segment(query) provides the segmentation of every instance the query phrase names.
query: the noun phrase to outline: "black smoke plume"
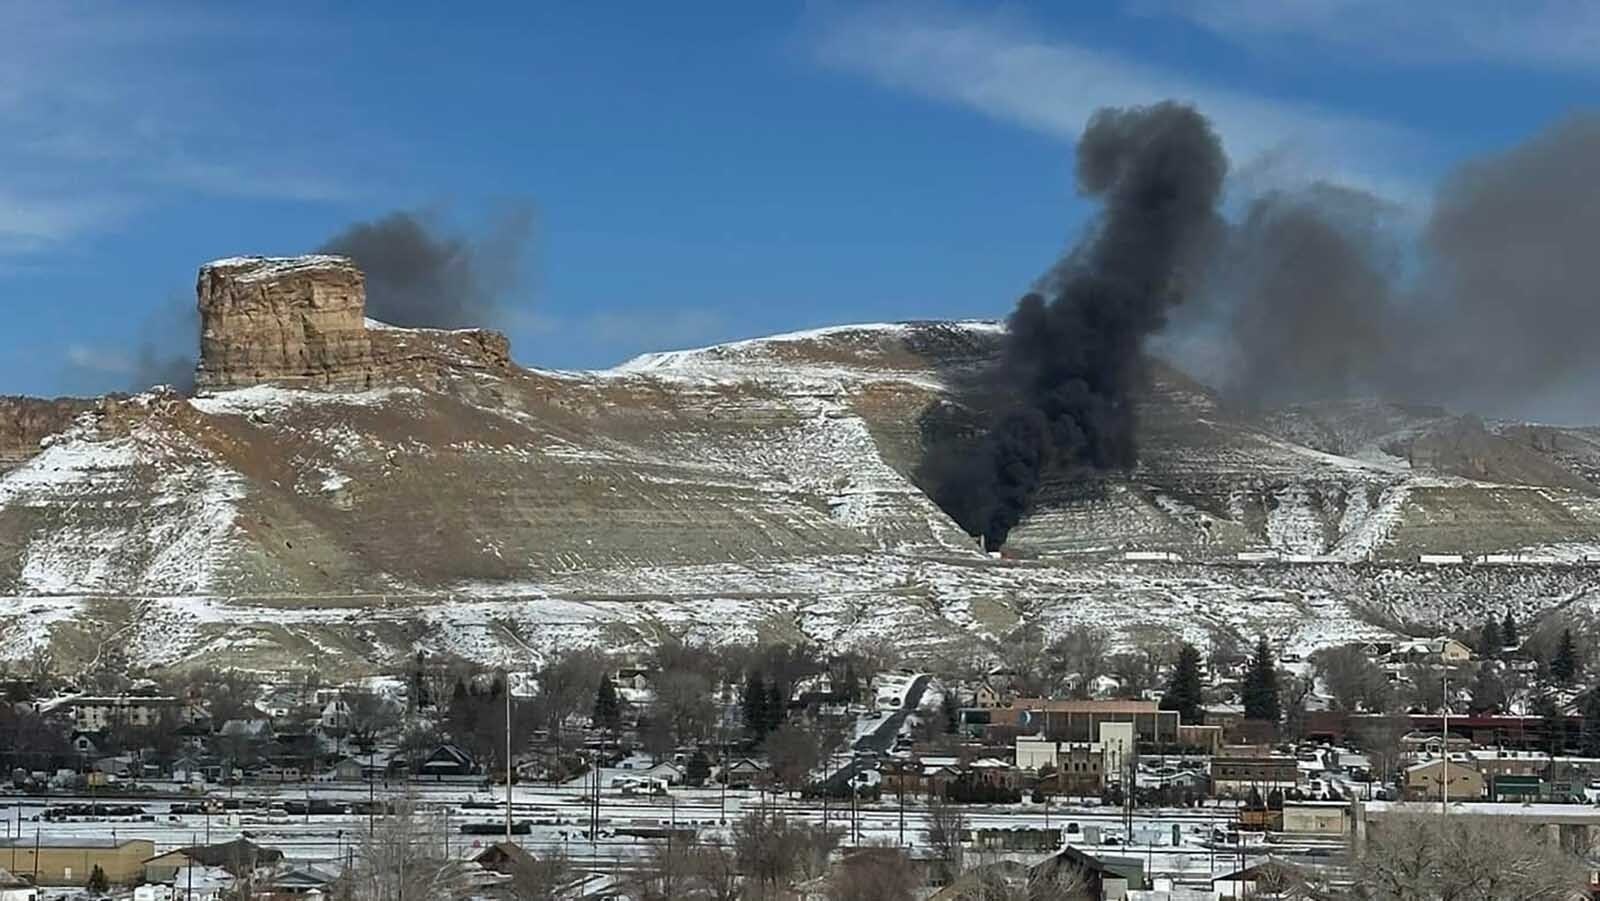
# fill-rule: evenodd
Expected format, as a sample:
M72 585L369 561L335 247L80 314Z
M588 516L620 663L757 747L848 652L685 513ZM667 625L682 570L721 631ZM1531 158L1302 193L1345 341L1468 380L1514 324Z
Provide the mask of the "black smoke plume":
M1166 103L1148 107L1100 110L1092 117L1076 148L1079 190L1102 201L1104 207L1083 241L1042 282L1041 291L1024 296L1013 313L994 387L1009 399L985 437L968 455L935 468L933 496L969 533L982 536L990 548L998 548L1030 505L1045 476L1056 472L1070 476L1129 467L1136 462L1134 392L1143 379L1143 341L1163 326L1168 309L1182 299L1185 255L1216 226L1216 206L1228 165L1219 141L1207 120L1188 106Z
M502 217L478 240L441 233L419 214L396 211L373 221L354 224L325 242L318 252L350 256L365 273L368 316L400 327L453 328L503 325L508 313L508 298L518 284L523 255L532 234L532 215L524 209Z
M1258 199L1243 222L1233 226L1211 266L1201 301L1176 317L1162 350L1236 400L1264 405L1354 397L1434 403L1481 414L1592 423L1600 418L1600 366L1593 348L1600 324L1600 115L1570 117L1504 153L1467 162L1443 180L1421 225L1408 228L1398 206L1362 192L1325 185ZM1196 347L1222 350L1221 359L1205 359L1188 351Z

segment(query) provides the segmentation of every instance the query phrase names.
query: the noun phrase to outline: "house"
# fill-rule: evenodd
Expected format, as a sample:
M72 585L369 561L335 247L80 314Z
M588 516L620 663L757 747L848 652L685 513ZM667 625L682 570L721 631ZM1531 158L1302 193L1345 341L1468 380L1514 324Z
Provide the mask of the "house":
M1129 890L1144 888L1142 877L1132 876L1122 868L1113 866L1110 861L1100 859L1068 846L1028 868L1029 884L1055 888L1061 897L1090 899L1090 901L1112 901L1125 898Z
M326 731L348 730L351 722L351 709L342 697L336 697L324 705L318 717L320 727Z
M143 862L154 855L154 842L145 839L41 838L35 836L0 839L0 858L15 860L13 872L37 873L38 884L46 886L83 886L96 865L101 868L110 883L118 885L133 885L143 881Z
M332 884L337 880L337 874L325 871L316 866L309 865L288 870L264 880L256 899L264 899L294 901L325 901L330 897Z
M272 738L272 729L270 721L266 719L232 719L225 722L218 731L218 736L230 739L240 739L250 741L265 741Z
M469 753L454 744L446 743L435 749L420 765L419 770L422 775L429 775L439 778L445 776L469 776L477 773L477 764Z
M747 787L765 782L768 777L769 769L765 763L749 758L742 758L724 766L718 779L730 787Z
M1485 789L1485 778L1475 767L1465 761L1435 759L1412 765L1405 770L1403 792L1407 800L1432 800L1437 801L1445 799L1465 801L1482 799Z
M669 786L682 785L684 776L684 767L670 761L664 761L645 770L643 774L646 777L659 780Z
M171 882L179 870L190 867L202 867L222 870L235 877L254 872L259 869L272 867L282 862L284 855L281 851L256 845L243 837L229 842L210 845L179 848L150 858L143 862L144 879L148 882Z
M4 869L0 869L0 901L38 901L43 897L38 888Z
M1388 661L1392 663L1437 663L1449 666L1470 662L1473 658L1473 653L1470 647L1455 638L1441 638L1414 640L1398 644L1388 656Z
M89 758L98 757L100 753L99 747L104 741L104 733L96 731L85 731L75 730L72 735L70 741L74 752L83 757Z
M92 732L100 732L116 727L128 726L142 728L157 725L165 715L176 721L190 722L204 717L198 708L177 697L132 695L100 696L81 695L66 701L63 706L72 708L75 729Z
M1438 756L1446 750L1452 754L1466 753L1472 748L1471 739L1452 734L1447 738L1436 733L1413 731L1402 736L1399 743L1402 754L1410 756Z
M256 771L255 780L262 783L279 784L302 781L303 774L299 767L291 765L267 765Z
M344 757L335 763L326 774L331 781L346 782L355 782L362 781L366 774L366 766L360 761L351 757Z
M978 686L975 691L973 701L973 706L980 709L991 709L1009 706L1011 699L1009 691L987 676Z
M1259 863L1212 879L1212 890L1220 898L1275 897L1284 896L1288 889L1295 885L1299 878L1293 866L1270 857Z
M512 876L521 869L532 865L536 862L534 856L514 842L502 840L492 843L471 858L472 862L486 870L506 876Z

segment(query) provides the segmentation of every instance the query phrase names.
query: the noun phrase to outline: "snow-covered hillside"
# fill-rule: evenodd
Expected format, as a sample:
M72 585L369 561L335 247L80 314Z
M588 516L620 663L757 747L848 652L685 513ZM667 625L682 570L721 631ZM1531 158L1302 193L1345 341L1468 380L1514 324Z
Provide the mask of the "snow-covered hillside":
M488 659L543 655L555 642L629 644L670 628L725 641L762 633L837 642L889 639L910 652L933 653L1035 620L1054 631L1094 622L1128 638L1153 629L1191 636L1268 633L1303 647L1444 616L1470 619L1474 594L1537 608L1586 593L1588 568L1568 565L1532 588L1467 569L1447 577L1406 564L1422 552L1476 554L1532 548L1576 562L1600 542L1600 505L1584 471L1596 442L1496 425L1483 440L1448 417L1317 413L1272 418L1229 410L1180 374L1159 368L1142 407L1141 466L1096 486L1051 484L1012 539L1024 562L985 557L915 484L924 449L950 423L978 419L968 377L993 357L1000 332L995 323L910 323L840 327L642 357L605 372L464 369L348 394L255 387L190 399L159 392L88 407L40 442L10 441L0 474L0 657L19 657L48 642L66 659L92 659L111 641L153 663L177 663L220 652L258 666L382 664L421 646ZM1171 550L1190 562L1153 568L1120 562L1126 550ZM1236 566L1240 553L1358 563Z

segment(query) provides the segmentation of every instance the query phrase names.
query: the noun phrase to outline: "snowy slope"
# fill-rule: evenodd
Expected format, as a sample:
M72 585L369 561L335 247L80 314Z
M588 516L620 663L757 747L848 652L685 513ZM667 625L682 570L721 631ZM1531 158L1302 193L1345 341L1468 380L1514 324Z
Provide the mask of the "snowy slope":
M538 657L557 643L630 644L669 628L724 641L773 634L832 642L884 641L926 655L1037 620L1052 632L1091 622L1129 638L1154 630L1189 636L1270 634L1303 648L1443 616L1471 620L1473 603L1554 605L1585 589L1587 569L1569 565L1536 584L1465 571L1445 576L1407 564L1419 553L1535 549L1576 562L1600 543L1600 506L1575 461L1592 462L1594 441L1497 425L1488 444L1454 425L1386 412L1364 425L1353 412L1273 418L1228 409L1180 374L1159 368L1141 407L1143 457L1137 470L1095 487L1052 483L1012 539L1028 563L987 559L916 486L917 463L940 423L978 416L967 378L993 357L1000 331L994 323L908 323L840 327L641 357L606 372L464 371L445 379L344 395L257 387L188 400L165 393L102 402L0 474L0 658L19 657L48 642L66 659L91 657L113 643L160 664L224 653L255 666L372 666L424 647L485 659ZM1236 555L1266 550L1350 565L1234 566ZM1156 568L1119 562L1130 549L1176 550L1190 563ZM1528 483L1546 464L1562 466L1560 484Z

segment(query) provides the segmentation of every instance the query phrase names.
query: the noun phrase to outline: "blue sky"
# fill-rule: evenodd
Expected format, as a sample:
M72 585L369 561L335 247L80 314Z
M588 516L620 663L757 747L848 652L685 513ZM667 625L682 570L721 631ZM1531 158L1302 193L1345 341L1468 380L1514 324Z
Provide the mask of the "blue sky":
M55 394L125 387L140 347L188 347L185 320L197 265L216 256L306 252L346 225L396 210L420 210L445 228L468 236L489 228L500 211L532 207L537 224L503 323L523 364L603 367L636 353L831 323L910 318L1000 316L1073 237L1088 211L1072 193L1072 139L1094 107L1178 97L1212 115L1234 161L1233 192L1332 177L1425 210L1433 181L1459 160L1506 147L1598 96L1600 7L1586 2L1151 0L1006 5L806 3L422 4L85 4L0 1L0 393Z

